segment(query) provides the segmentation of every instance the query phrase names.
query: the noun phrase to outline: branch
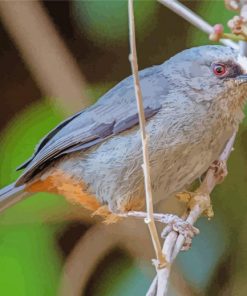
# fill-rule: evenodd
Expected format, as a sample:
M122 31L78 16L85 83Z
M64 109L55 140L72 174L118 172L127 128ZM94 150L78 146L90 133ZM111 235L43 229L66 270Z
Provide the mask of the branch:
M163 247L163 251L165 255L166 259L169 264L165 268L157 270L157 275L153 281L146 296L156 296L154 295L162 296L166 295L168 285L168 281L170 274L171 265L182 248L186 238L182 235L180 235L176 232L172 231L167 237L164 243ZM219 177L215 173L215 169L209 168L205 177L203 181L199 187L195 192L194 196L190 196L189 205L189 215L186 211L183 216L186 220L188 222L193 225L202 214L207 212L208 216L212 211L210 203L210 198L209 196L219 181ZM218 160L225 164L232 150L236 135L236 131L234 133L228 142L224 150L220 156Z
M246 21L247 19L247 1L242 1L242 5L240 13L240 17L241 15ZM240 41L239 44L240 49L240 53L245 56L247 56L247 42L245 41Z
M148 147L148 137L146 133L145 126L145 117L143 105L142 94L141 89L138 72L138 66L136 49L135 32L135 27L133 7L133 0L128 0L129 27L130 49L130 54L129 58L131 65L132 72L134 81L135 94L137 103L139 119L140 128L142 144L143 158L143 168L145 188L146 198L147 217L145 221L148 225L149 229L156 255L158 267L161 267L165 265L166 261L162 252L161 246L157 230L154 222L153 211L153 201L151 185L150 166L149 162Z
M195 13L182 4L175 0L158 0L158 3L159 2L180 16L199 29L209 35L214 31L214 28ZM231 47L235 49L239 49L239 48L238 44L230 40L224 39L220 39L220 42L225 45Z

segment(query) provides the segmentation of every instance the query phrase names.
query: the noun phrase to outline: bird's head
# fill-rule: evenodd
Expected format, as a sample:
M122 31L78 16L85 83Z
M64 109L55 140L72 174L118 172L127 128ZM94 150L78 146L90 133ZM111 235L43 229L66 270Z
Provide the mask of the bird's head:
M239 51L223 46L208 46L195 47L181 52L173 57L168 61L167 66L169 69L169 79L176 89L178 88L187 96L199 103L206 104L209 106L212 104L217 104L227 112L233 112L241 107L241 110L247 98L247 58L240 56ZM164 66L164 75L166 71Z

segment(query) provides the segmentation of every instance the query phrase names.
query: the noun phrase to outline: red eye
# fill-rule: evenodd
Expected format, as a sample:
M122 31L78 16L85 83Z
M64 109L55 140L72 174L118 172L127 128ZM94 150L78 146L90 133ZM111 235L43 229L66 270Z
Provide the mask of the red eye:
M223 64L216 63L218 64L213 64L213 71L216 76L221 77L219 76L223 76L225 75L227 71L226 70L226 66Z

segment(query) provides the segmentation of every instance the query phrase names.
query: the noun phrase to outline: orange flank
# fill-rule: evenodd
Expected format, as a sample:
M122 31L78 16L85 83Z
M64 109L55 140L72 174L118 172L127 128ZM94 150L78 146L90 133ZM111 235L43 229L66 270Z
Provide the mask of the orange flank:
M113 223L119 220L121 218L116 214L112 213L109 209L107 205L103 205L97 200L96 196L87 192L86 186L84 182L80 180L80 181L74 179L61 171L55 170L49 173L49 174L45 179L44 177L38 180L27 186L26 191L35 193L36 192L44 192L53 193L65 196L70 202L75 203L80 205L86 209L92 211L94 215L98 215L104 218L104 222L108 224ZM144 198L130 198L127 203L123 203L120 209L121 212L125 212L133 210L140 210L143 206L144 202Z
M92 211L95 211L102 206L98 201L95 196L87 192L85 184L81 181L74 180L74 179L60 171L57 170L49 174L46 179L40 180L40 179L28 186L26 190L29 192L46 192L59 194L65 196L70 202L79 204L85 208Z

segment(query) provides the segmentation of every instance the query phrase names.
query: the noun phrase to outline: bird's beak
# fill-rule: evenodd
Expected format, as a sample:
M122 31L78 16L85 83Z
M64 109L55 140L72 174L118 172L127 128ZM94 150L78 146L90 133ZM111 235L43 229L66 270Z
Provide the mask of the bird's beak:
M247 74L242 74L244 75L240 75L236 77L236 81L240 84L242 84L247 83Z

